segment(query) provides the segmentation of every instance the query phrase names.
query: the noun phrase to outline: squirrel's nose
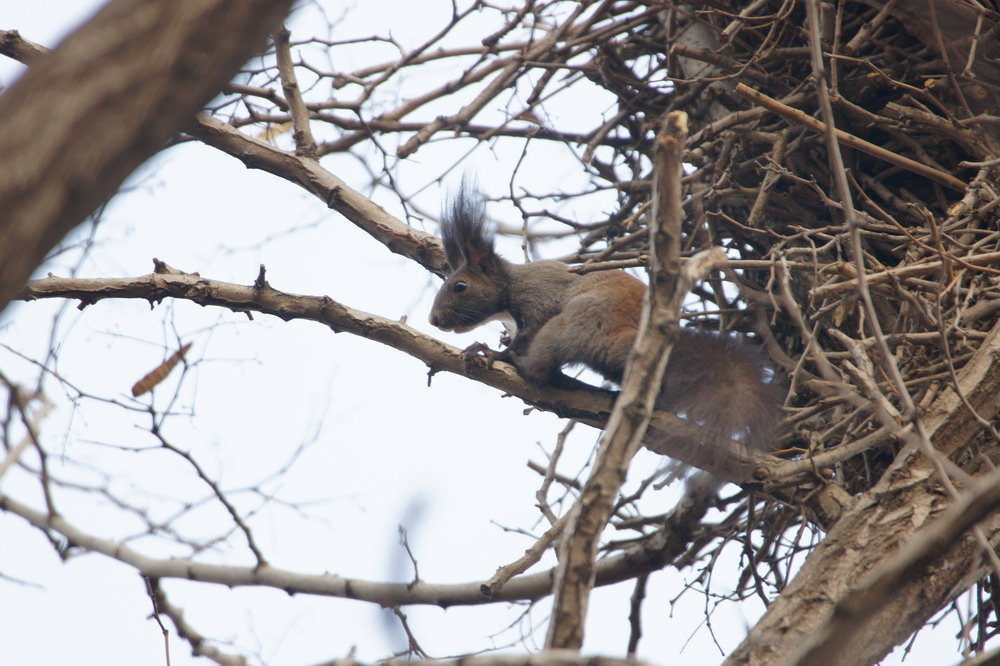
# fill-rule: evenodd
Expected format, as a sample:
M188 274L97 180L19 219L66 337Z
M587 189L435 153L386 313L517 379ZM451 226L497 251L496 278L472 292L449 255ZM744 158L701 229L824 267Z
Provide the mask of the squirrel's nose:
M438 321L439 321L437 316L433 314L431 314L429 318L429 320L432 325L433 326L438 327Z

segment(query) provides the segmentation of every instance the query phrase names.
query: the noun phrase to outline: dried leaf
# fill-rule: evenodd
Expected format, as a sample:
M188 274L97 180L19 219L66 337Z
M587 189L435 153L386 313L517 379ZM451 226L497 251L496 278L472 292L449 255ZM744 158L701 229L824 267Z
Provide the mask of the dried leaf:
M192 343L187 343L156 368L147 374L132 387L132 396L137 397L151 390L165 379L171 371L183 358L186 353L191 347Z

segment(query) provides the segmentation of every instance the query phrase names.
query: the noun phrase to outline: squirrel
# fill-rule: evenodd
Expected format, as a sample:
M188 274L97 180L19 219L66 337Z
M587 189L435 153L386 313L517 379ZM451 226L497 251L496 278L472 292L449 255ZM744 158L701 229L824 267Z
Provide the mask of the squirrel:
M430 315L430 324L445 331L467 332L491 320L506 324L510 340L505 350L497 352L478 342L466 350L484 353L491 361L502 360L513 364L527 381L536 385L569 382L561 370L564 365L583 364L619 385L638 331L646 290L645 283L620 269L577 274L561 261L547 260L518 264L503 259L494 250L494 233L486 218L485 200L464 182L443 213L441 225L445 254L452 271L437 294ZM752 452L769 452L778 433L784 390L762 349L737 337L682 327L669 357L656 407L680 415L729 439L735 439Z

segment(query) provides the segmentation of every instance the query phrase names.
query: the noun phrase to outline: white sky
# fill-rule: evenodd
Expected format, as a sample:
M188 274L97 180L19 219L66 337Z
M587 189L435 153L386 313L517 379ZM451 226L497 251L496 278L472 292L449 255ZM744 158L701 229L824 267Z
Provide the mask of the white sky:
M124 399L132 383L163 358L163 346L176 347L174 329L194 344L190 399L197 416L172 420L169 435L233 488L256 483L282 465L302 443L311 442L282 483L267 486L287 500L309 502L310 520L279 506L267 506L255 523L254 531L275 566L375 580L409 580L411 572L398 547L397 525L405 522L423 579L433 582L481 581L523 552L531 540L500 527L538 528L534 492L541 479L525 467L528 459L543 463L562 423L546 414L523 415L524 404L462 378L440 373L428 390L423 364L388 348L306 322L285 323L260 315L254 320L188 303L165 303L155 308L139 302L70 309L59 325L60 373L95 395ZM151 272L153 257L209 278L250 284L263 262L273 287L290 292L329 296L353 307L408 322L454 344L497 340L495 331L447 337L425 323L437 279L393 255L298 188L199 145L186 145L158 157L130 181L130 191L116 199L98 230L99 245L82 271L89 277L135 276ZM163 641L138 576L129 567L92 555L60 562L43 536L12 515L0 513L0 574L33 583L22 585L0 579L0 664L99 663L107 666L163 663ZM196 628L211 637L231 640L238 651L258 652L268 664L304 664L344 656L354 647L362 660L382 659L398 647L396 625L368 603L165 581L166 590ZM141 427L96 404L74 413L64 401L42 427L51 448L100 466L118 489L147 499L152 512L167 513L156 493L201 492L189 471L163 455L107 455L100 444L154 445ZM706 665L722 659L703 623L706 600L691 592L674 608L669 601L697 572L664 571L651 577L640 656L654 663ZM487 647L517 613L503 604L469 609L406 608L424 650L438 657ZM384 1L358 4L338 27L339 36L391 33L405 43L450 15L450 2ZM5 3L2 29L18 29L25 38L50 46L98 2L45 0L39 3ZM626 647L629 585L594 592L585 652L620 656ZM0 342L37 356L44 352L48 329L59 302L18 304L0 320ZM66 508L67 518L101 534L130 534L140 526L84 496ZM739 642L761 605L751 602L713 615L715 638L728 653ZM908 665L956 662L951 636L919 641ZM409 192L424 186L442 156L427 150L400 171ZM494 172L506 184L510 156L484 150L475 156L480 181L488 188ZM583 464L596 433L580 427L561 471L571 474ZM41 507L36 486L25 475L9 474L2 491ZM324 166L358 188L367 181L350 157L332 156ZM9 376L32 382L34 369L0 349L0 366ZM238 537L207 560L247 562ZM308 36L316 15L304 11L292 21L293 39ZM668 510L676 493L668 488L645 505L649 513ZM172 664L196 663L185 644L172 639ZM158 557L168 554L161 542L138 538L132 546ZM533 610L537 643L543 641L547 602ZM444 189L431 186L421 200L434 212ZM571 177L572 165L536 175L541 180ZM17 68L0 62L0 83L9 84ZM636 471L654 470L657 458L643 453ZM61 258L42 270L65 274L69 260ZM212 515L198 514L209 534L218 523ZM517 627L494 640L501 645L518 638ZM379 203L400 216L398 203L382 196ZM560 120L570 127L575 119L568 112Z

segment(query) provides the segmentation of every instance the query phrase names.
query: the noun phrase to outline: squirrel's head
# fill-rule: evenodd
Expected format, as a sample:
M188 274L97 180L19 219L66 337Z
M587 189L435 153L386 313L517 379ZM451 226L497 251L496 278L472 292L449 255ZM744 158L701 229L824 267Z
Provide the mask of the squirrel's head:
M463 181L459 190L451 199L442 217L441 225L444 248L451 271L435 298L430 317L430 324L447 331L466 332L506 312L507 285L508 281L504 268L504 261L495 253L493 232L486 218L485 200L467 181Z

